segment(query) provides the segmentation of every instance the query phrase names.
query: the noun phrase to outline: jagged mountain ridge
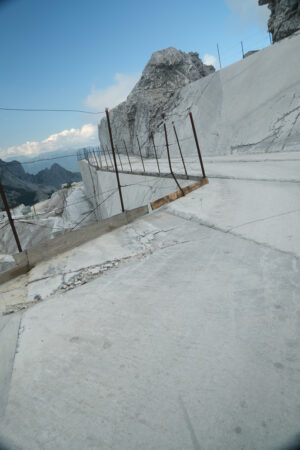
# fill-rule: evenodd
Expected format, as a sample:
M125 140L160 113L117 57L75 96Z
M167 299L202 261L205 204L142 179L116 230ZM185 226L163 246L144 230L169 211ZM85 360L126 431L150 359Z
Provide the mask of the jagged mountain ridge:
M31 175L36 183L40 184L44 184L52 186L56 188L60 188L61 184L65 183L69 183L81 181L81 177L80 173L76 172L72 172L65 169L55 162L50 168L43 169L35 175Z
M81 177L80 173L71 172L63 168L57 163L53 164L50 169L45 169L34 175L26 173L21 163L17 161L6 162L0 159L0 178L5 190L10 206L12 207L22 203L27 205L31 205L39 201L46 199L64 183L69 183L81 181ZM3 207L1 200L0 202L0 207Z
M199 57L198 53L193 52L187 53L169 46L169 48L153 53L149 61L144 69L140 79L128 96L126 101L119 105L111 111L111 119L116 144L120 147L120 151L124 153L123 138L129 146L135 153L139 153L136 138L136 134L149 136L157 121L161 119L161 115L170 99L175 97L177 91L181 88L189 84L215 72L215 68L210 65L205 65ZM103 119L99 126L99 138L102 146L109 145L106 120L107 119ZM143 148L144 153L148 150Z

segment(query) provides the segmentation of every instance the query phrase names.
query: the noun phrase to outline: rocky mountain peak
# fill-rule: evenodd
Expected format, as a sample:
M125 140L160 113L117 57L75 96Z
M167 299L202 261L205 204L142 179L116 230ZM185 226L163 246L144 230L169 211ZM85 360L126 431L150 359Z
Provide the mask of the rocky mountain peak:
M214 66L205 66L199 56L199 54L194 52L186 53L173 47L169 47L169 48L157 51L153 53L142 74L141 78L133 90L129 97L138 94L141 90L145 91L150 89L161 88L162 90L175 89L180 88L193 81L195 81L215 71Z
M259 0L259 5L267 5L271 11L271 15L268 24L268 28L270 33L272 33L273 41L275 42L280 40L292 34L300 29L300 0Z
M165 106L170 100L174 100L179 89L216 71L212 65L205 65L199 57L199 53L193 52L187 53L170 46L169 48L157 51L153 54L144 69L141 77L125 101L112 110L110 116L114 134L116 138L117 145L123 148L123 139L125 139L132 151L138 152L136 140L136 134L144 134L148 135L155 126L156 121L161 119L161 114L164 110ZM99 126L99 136L101 145L109 145L106 120L104 117Z

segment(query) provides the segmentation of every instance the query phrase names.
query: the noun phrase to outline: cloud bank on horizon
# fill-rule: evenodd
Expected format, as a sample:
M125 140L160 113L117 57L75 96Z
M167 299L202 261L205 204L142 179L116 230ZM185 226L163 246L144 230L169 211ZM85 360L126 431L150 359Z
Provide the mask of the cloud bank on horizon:
M11 146L5 149L0 148L0 158L17 157L18 155L35 156L49 152L59 150L65 150L78 149L83 147L99 145L98 138L97 123L88 123L77 129L73 128L64 130L55 134L53 134L41 141L29 141L23 144L15 146ZM123 74L117 73L114 77L114 83L105 89L95 90L94 88L84 101L84 105L95 111L102 111L107 107L112 108L125 100L139 78L140 74Z
M85 124L79 129L72 128L68 130L64 130L58 133L50 135L50 136L43 140L38 142L30 141L18 146L11 146L6 149L0 149L0 157L6 158L12 156L24 155L29 156L36 156L42 153L63 149L77 149L81 147L93 145L97 145L98 142L97 137L97 126L93 124Z

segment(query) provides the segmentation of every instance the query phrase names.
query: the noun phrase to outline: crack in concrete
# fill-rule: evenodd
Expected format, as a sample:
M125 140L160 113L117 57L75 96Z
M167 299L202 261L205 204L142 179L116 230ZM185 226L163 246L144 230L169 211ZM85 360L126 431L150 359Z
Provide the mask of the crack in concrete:
M269 216L265 218L257 219L252 221L246 222L242 224L236 226L229 229L229 233L230 232L235 229L251 224L268 220L270 219L279 217L294 213L300 211L300 209L295 209L297 210L293 210L275 215Z
M256 182L260 181L264 182L289 183L294 183L299 184L300 180L294 179L275 179L271 178L267 179L262 178L258 178L238 177L230 176L214 175L216 176L209 175L209 179L220 179L246 181L251 181Z
M180 405L183 412L184 419L187 427L189 431L194 450L201 450L201 447L199 442L193 425L191 419L189 415L182 399L180 395L179 397L179 405Z
M1 417L5 417L11 388L15 361L16 357L16 355L18 352L20 336L21 336L21 332L23 331L24 327L21 326L23 317L23 314L21 314L18 326L16 341L15 345L14 352L12 359L11 368L9 376L9 383L7 391L5 397L4 402L5 403L1 405L2 410L0 415L0 419Z
M25 310L29 308L31 306L41 302L42 300L42 298L37 299L32 301L23 302L15 304L11 306L6 306L6 310L7 311L3 312L3 316L8 315Z
M296 116L296 117L294 121L291 126L291 128L289 132L281 149L282 150L284 150L285 147L288 141L288 140L290 137L297 122L300 116L300 111Z
M25 310L32 306L52 297L57 294L63 294L78 287L88 283L101 276L109 271L118 267L122 264L127 263L133 260L147 257L157 250L162 250L170 247L192 242L190 241L173 241L157 247L150 244L151 241L154 240L155 236L161 233L167 233L178 227L174 227L163 230L152 231L144 233L140 233L133 227L132 227L142 247L141 251L135 254L112 260L105 261L105 263L93 265L73 271L66 272L60 275L62 276L62 283L53 291L48 295L42 298L38 295L31 301L27 301L11 305L7 309L3 315L6 315ZM51 276L41 277L26 283L31 284L58 276L60 274L52 274ZM74 275L68 279L66 277L71 274ZM148 238L147 242L143 242L144 238Z
M176 246L177 245L179 245L194 242L190 240L185 240L187 241L176 241L162 246L158 249L164 249Z
M121 264L126 263L134 259L137 259L145 257L153 252L153 248L146 243L142 242L142 239L148 236L154 236L161 232L166 232L170 230L159 230L155 232L151 232L141 235L134 229L135 232L142 247L141 251L133 255L131 255L121 258L105 261L105 263L93 265L73 271L66 272L62 274L57 274L55 273L49 276L43 277L29 281L26 285L35 283L47 279L51 279L59 275L62 275L62 283L53 291L50 294L43 298L39 296L32 301L27 301L11 305L7 309L3 314L4 315L10 314L27 309L32 306L57 294L61 294L80 286L81 286L99 277L108 271L117 267ZM74 274L70 279L66 280L66 279L69 274Z
M229 164L231 165L237 163L247 163L245 164L252 163L258 163L273 162L281 164L283 162L299 162L300 160L299 158L292 158L276 159L266 158L262 159L247 159L221 160L210 160L206 159L205 162L207 164ZM273 154L282 153L278 151L279 152L273 152ZM261 153L257 153L257 155L261 155ZM294 153L299 153L296 151L294 151ZM292 151L288 151L291 152L292 154Z
M275 121L275 125L276 124L281 121L283 120L290 115L296 111L300 109L300 106L298 106L296 107L290 111L284 114Z
M286 118L300 109L300 106L297 106L280 117L274 122L273 129L272 133L267 136L259 141L252 143L236 145L237 146L231 146L231 154L237 151L237 153L240 149L247 148L257 146L261 144L269 141L268 147L266 149L266 154L274 143L276 139L278 139L279 135L282 130L284 126L284 121ZM284 150L288 140L291 135L295 125L300 115L300 112L296 117L291 126L291 128L287 136L282 145L281 151Z
M52 278L54 277L50 275L48 276L43 277L36 279L30 280L25 284L27 285L40 281L46 280L47 279ZM56 274L55 276L57 276Z
M237 150L243 148L251 147L256 146L264 142L269 140L269 139L274 137L274 133L277 131L275 129L272 133L259 141L252 143L245 144L241 144L233 146L230 147L231 151L231 154Z
M215 231L218 231L225 234L229 234L235 237L255 244L266 248L270 250L278 252L284 255L287 255L294 258L300 262L300 258L292 252L287 251L279 249L270 245L266 243L257 241L253 239L243 236L237 233L232 232L231 229L224 229L208 222L203 221L199 218L195 217L187 217L183 214L177 211L176 212L171 210L167 212L170 214L179 217L187 221L190 221L204 227L209 228Z

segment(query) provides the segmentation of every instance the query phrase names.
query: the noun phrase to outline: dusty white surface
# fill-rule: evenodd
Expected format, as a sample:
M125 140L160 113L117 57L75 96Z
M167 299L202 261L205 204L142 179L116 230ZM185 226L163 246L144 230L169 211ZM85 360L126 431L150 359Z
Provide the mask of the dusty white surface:
M241 180L225 180L211 179L209 185L193 193L183 200L181 199L168 206L168 211L190 220L196 220L200 223L256 241L277 249L295 254L300 258L300 240L299 236L300 216L300 185L296 183L269 182Z
M230 158L213 158L205 164L208 174L215 172L208 185L148 216L68 252L38 266L25 276L0 287L1 311L18 310L18 304L27 309L23 314L16 343L17 352L13 359L9 349L4 352L9 366L13 363L12 375L4 371L1 379L10 380L8 395L4 397L3 415L0 427L0 436L24 449L155 449L274 450L289 443L299 431L300 405L299 359L300 332L299 321L300 263L299 210L300 206L299 153L285 155ZM16 340L15 323L2 330L1 339ZM224 172L228 166L228 178L216 176L218 171ZM245 164L243 175L239 170L240 164Z
M200 167L186 114L192 108L210 184L161 210L38 266L26 275L0 286L0 311L13 313L0 317L0 447L4 439L21 450L93 449L276 450L287 446L299 432L300 414L300 306L300 226L299 79L299 36L287 39L211 76L192 84L181 90L181 98L168 121L174 120L186 154L189 174L200 176ZM71 210L63 219L66 225L77 216L77 209ZM159 150L164 148L163 135L156 132L155 139ZM173 171L184 173L178 154ZM146 160L147 170L156 171L155 161ZM141 164L137 157L133 162L134 170L141 170ZM162 170L168 171L167 160L160 160ZM170 140L172 159L176 158L174 143ZM204 157L215 153L233 154L230 156ZM61 219L51 218L51 230ZM15 311L26 311L17 316Z
M297 433L299 420L299 341L298 326L299 260L292 256L246 240L161 212L148 217L126 228L121 235L115 234L120 248L127 244L126 229L135 228L138 237L152 233L151 252L135 249L135 257L99 276L89 283L65 294L55 295L49 300L28 310L23 316L5 417L1 425L1 432L23 448L70 448L74 449L91 448L141 448L270 449L286 442ZM91 256L101 252L102 244L84 245ZM66 271L70 260L60 267L61 273ZM53 261L47 268L56 268Z
M174 101L178 106L170 111L171 115L168 121L169 136L172 136L171 122L175 119L179 138L185 139L191 136L191 126L184 112L191 110L194 116L195 124L199 137L201 147L204 155L278 151L287 150L299 150L300 118L300 60L298 56L300 49L300 34L281 41L241 61L181 89ZM157 145L163 145L163 133L159 132L155 134ZM187 141L183 141L182 146L185 153L190 154L190 147Z
M300 242L298 229L300 225L300 152L281 152L281 153L208 157L204 158L205 170L211 184L168 206L168 210L183 218L196 220L200 223L245 237L300 256ZM133 176L120 173L120 177L125 204L128 209L143 205L149 201L178 189L173 180L156 178L149 176ZM80 165L87 192L91 195L92 191L96 192L97 203L101 205L99 209L106 217L121 210L116 181L115 173L99 171L82 161ZM189 175L202 176L198 158L186 158L186 165ZM146 158L144 162L147 172L158 172L156 160ZM173 169L176 174L184 175L181 159L173 158ZM161 173L169 173L168 159L160 158L159 162ZM133 171L143 171L141 160L135 157L132 161ZM129 170L129 165L125 157L121 157L124 170ZM193 182L193 180L178 180L182 187Z

